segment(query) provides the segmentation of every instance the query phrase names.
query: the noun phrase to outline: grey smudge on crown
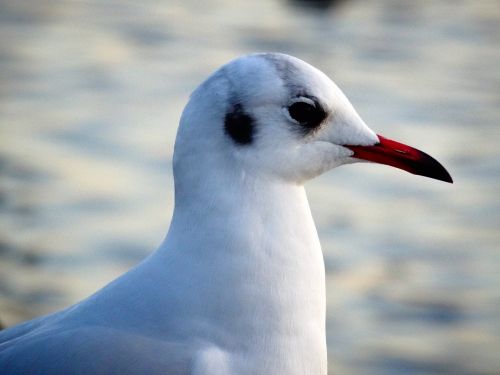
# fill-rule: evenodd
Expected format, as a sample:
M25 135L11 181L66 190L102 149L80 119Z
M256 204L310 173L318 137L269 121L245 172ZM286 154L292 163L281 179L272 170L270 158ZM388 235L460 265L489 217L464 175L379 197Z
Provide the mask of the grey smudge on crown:
M264 59L270 63L276 71L283 82L284 86L288 89L291 98L303 96L307 97L311 97L311 94L307 92L305 88L300 85L294 84L294 77L300 76L300 70L296 67L288 56L283 54L277 53L265 53L260 56Z

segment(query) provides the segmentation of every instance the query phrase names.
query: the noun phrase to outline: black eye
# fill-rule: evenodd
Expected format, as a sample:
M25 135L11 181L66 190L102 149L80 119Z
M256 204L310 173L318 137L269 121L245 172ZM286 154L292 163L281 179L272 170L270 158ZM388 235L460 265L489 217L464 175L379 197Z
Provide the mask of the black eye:
M326 115L324 111L320 106L315 103L311 103L303 101L298 101L291 104L288 108L289 116L296 121L301 125L305 127L310 129L318 127L324 119Z

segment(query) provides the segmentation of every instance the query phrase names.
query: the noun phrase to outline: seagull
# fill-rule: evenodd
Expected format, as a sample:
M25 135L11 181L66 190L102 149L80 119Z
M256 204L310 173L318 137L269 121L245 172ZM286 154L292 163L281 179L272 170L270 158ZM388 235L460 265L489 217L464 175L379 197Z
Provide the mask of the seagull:
M86 299L64 310L26 322L0 332L0 370L1 374L248 374L327 374L327 356L325 324L325 267L320 244L304 188L305 182L340 165L363 161L385 164L419 175L452 183L452 178L442 165L424 152L376 134L362 120L341 90L322 72L300 59L280 53L258 53L237 58L218 69L192 93L181 117L174 150L175 208L166 238L155 252L129 271Z

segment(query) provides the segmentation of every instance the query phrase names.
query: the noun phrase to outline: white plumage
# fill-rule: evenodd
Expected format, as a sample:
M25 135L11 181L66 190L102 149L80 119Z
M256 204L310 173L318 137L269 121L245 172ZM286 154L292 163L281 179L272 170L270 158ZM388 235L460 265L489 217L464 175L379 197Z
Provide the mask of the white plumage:
M219 69L193 93L181 119L174 152L175 207L169 232L159 249L137 266L90 297L67 309L0 332L0 373L5 374L76 374L325 374L327 370L325 327L325 280L322 253L303 185L305 181L339 165L356 161L352 145L371 147L380 143L380 138L366 126L337 86L321 72L300 60L281 54L254 54L237 59Z

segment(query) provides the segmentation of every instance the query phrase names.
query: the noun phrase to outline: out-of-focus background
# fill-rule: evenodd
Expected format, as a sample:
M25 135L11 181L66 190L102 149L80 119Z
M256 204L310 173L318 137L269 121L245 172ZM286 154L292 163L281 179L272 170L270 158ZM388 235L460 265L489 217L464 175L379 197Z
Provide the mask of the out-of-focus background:
M323 247L327 270L329 372L343 374L500 373L500 22L500 1L365 1L315 2L275 0L235 1L97 1L30 0L0 2L0 319L6 326L71 305L131 267L156 248L168 228L173 205L172 154L178 119L190 92L215 68L239 55L259 51L281 51L314 64L337 82L369 125L378 132L425 150L443 163L455 179L454 185L414 176L384 166L358 165L340 168L306 184Z

